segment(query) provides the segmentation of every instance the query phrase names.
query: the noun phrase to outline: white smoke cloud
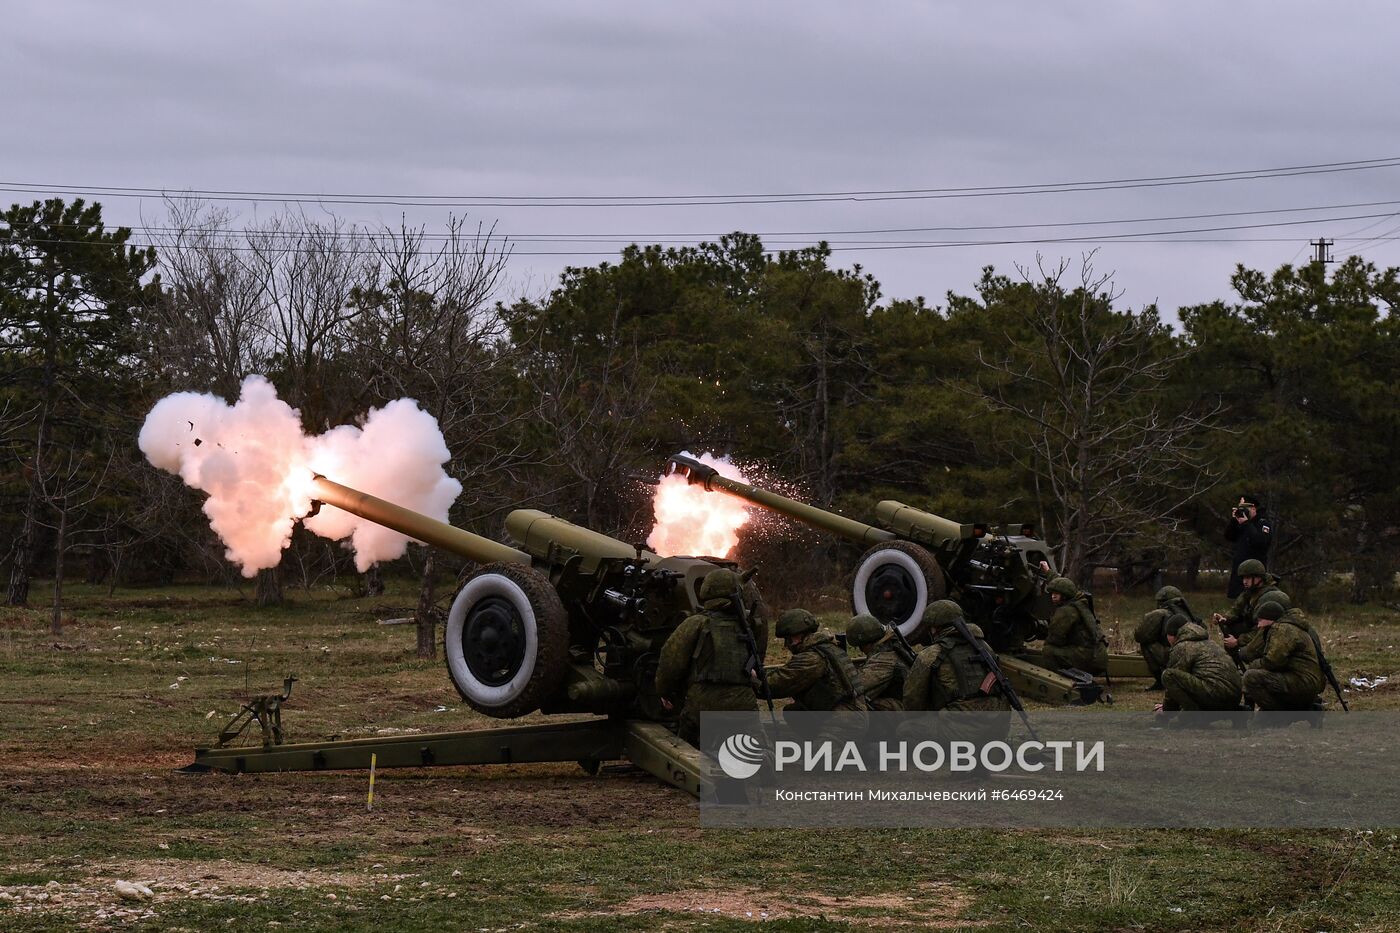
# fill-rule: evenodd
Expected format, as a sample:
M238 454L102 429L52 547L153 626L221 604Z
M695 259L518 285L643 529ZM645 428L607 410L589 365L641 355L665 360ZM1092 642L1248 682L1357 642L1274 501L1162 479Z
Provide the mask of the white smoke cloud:
M399 399L369 413L362 427L345 425L311 438L302 431L298 412L277 397L274 387L261 375L245 379L237 402L231 405L214 395L186 392L165 397L152 408L139 435L139 447L154 466L179 475L186 484L209 494L203 508L213 528L227 547L226 555L248 578L279 563L282 550L289 544L294 523L310 512L310 480L315 473L443 521L462 487L445 474L441 465L451 458L436 420L410 399ZM348 539L361 572L377 562L402 557L409 538L330 506L303 522L310 531L334 540Z
M704 556L727 557L738 544L738 531L750 521L751 514L742 501L720 492L707 492L701 485L693 485L683 476L677 473L661 477L654 490L653 504L655 524L647 540L648 548L662 556ZM682 454L714 468L722 476L742 482L748 482L740 468L727 457L716 457L709 453L694 455L687 451Z

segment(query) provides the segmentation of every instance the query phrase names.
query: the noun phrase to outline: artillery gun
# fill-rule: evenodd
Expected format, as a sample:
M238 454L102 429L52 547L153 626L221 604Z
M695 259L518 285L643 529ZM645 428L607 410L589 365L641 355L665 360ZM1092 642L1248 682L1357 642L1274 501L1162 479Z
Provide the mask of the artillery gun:
M1093 701L1102 691L1089 677L1065 675L1040 666L1038 653L1026 648L1053 609L1043 589L1042 562L1053 576L1056 565L1050 548L1029 524L1013 525L1015 534L993 525L959 523L890 499L876 505L877 527L721 475L713 468L682 454L670 458L666 469L709 491L718 491L869 548L858 560L853 580L851 602L854 613L867 613L896 628L912 643L923 639L922 618L927 605L941 598L953 598L962 606L970 621L977 623L1022 697L1061 703ZM1110 655L1109 677L1150 676L1143 659L1133 655Z
M494 718L515 718L539 711L548 714L595 714L595 718L551 725L303 744L266 744L261 748L200 748L189 770L260 771L367 768L374 753L379 767L576 760L594 772L600 762L626 758L670 783L698 794L700 775L699 753L663 725L669 717L655 691L654 676L662 644L681 621L701 608L698 593L703 576L717 568L736 569L734 562L705 558L661 556L537 510L515 510L506 517L506 531L516 546L501 544L318 476L314 479L315 508L333 506L480 564L455 597L445 625L444 646L449 677L470 707Z

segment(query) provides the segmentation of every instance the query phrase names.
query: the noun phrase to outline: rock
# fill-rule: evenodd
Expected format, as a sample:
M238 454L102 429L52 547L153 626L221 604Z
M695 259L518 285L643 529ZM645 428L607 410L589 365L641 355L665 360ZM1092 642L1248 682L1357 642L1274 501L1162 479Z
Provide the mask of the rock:
M122 899L139 901L144 900L150 895L143 893L142 887L124 880L118 880L115 884L115 891Z
M329 900L334 901L338 899L337 895L334 893L328 893L326 897Z

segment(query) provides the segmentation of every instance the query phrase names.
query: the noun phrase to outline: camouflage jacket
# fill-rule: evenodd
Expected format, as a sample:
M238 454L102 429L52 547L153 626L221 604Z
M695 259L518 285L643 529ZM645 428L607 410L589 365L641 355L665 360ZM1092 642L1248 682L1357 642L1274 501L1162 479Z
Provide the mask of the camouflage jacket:
M1255 612L1269 594L1283 592L1277 585L1278 578L1268 574L1263 585L1256 590L1246 590L1239 595L1225 614L1226 620L1221 626L1224 633L1239 638L1256 627Z
M767 679L773 698L793 698L808 709L866 709L854 666L829 632L823 629L808 636L784 666L767 669Z
M1188 623L1181 628L1177 636L1177 640L1170 650L1167 669L1178 670L1192 675L1224 691L1239 692L1243 679L1234 661L1220 644L1210 641L1205 627L1194 623Z
M867 700L873 703L879 700L903 700L904 688L909 669L896 647L891 641L884 641L871 647L871 651L858 671L858 679Z
M731 602L728 598L706 601L704 613L697 613L686 618L668 638L662 646L655 677L655 683L658 694L674 702L679 701L694 678L697 654L708 627L709 613L723 613L727 615ZM766 645L767 628L761 619L751 619L757 644L760 648ZM748 680L744 678L726 678L738 683ZM747 645L742 652L747 660Z
M1173 613L1167 609L1157 609L1147 612L1134 631L1134 641L1145 645L1165 643L1164 626Z
M1010 704L996 684L992 686L989 693L982 693L980 688L990 670L982 661L976 649L954 631L949 631L919 653L905 681L904 704L906 710L974 709L1010 709ZM983 632L977 625L970 623L966 626L975 639L985 644Z
M1093 649L1108 642L1100 628L1098 621L1089 605L1087 595L1082 594L1062 603L1053 614L1044 640L1046 645L1084 647Z
M1306 687L1319 694L1323 689L1324 679L1314 642L1305 622L1286 616L1266 627L1254 646L1256 656L1248 665L1249 669L1261 669L1291 675L1300 688Z

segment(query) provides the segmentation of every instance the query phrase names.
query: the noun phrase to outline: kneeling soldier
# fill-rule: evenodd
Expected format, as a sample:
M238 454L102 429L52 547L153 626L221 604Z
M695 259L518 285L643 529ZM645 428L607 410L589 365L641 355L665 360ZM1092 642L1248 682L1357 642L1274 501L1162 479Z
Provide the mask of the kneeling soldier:
M1239 708L1242 679L1235 662L1221 646L1209 640L1205 627L1178 613L1165 626L1166 638L1171 646L1167 669L1161 674L1166 696L1160 709L1166 711L1232 711Z
M1089 598L1074 582L1065 577L1056 577L1047 587L1052 603L1057 607L1051 618L1041 654L1048 666L1055 669L1074 668L1098 675L1106 674L1108 662L1107 640L1102 633L1098 620L1090 605Z
M698 745L700 713L704 711L748 711L757 709L757 701L751 675L762 658L754 658L742 630L734 597L739 587L738 575L728 569L716 569L705 575L698 593L705 611L686 618L663 644L655 677L656 689L667 709L680 703L677 737ZM767 634L759 620L755 625L756 646L765 646Z
M1232 657L1239 658L1240 647L1260 634L1256 627L1256 616L1259 608L1274 596L1283 594L1277 585L1279 578L1267 572L1263 563L1257 559L1244 560L1239 566L1238 571L1244 589L1226 614L1215 613L1213 619L1221 628L1225 647Z
M846 636L849 644L861 649L866 658L857 671L859 683L871 709L879 711L899 711L904 709L903 700L905 684L913 658L907 652L894 630L884 625L871 615L862 614L853 618L847 627Z
M1258 627L1261 633L1247 645L1246 655L1252 658L1243 677L1243 687L1246 699L1260 710L1280 710L1303 711L1313 709L1323 688L1324 679L1316 645L1306 623L1300 615L1286 611L1279 602L1263 602L1258 611Z
M983 659L977 647L960 633L954 621L962 619L962 609L955 601L944 599L932 603L923 616L934 642L919 653L906 680L904 698L905 709L956 712L1004 713L1005 717L999 717L985 723L941 724L940 731L944 739L963 739L982 742L1005 738L1009 732L1012 704L1002 690L993 671ZM965 624L966 632L994 658L980 628L974 624Z
M1157 608L1145 614L1134 633L1134 637L1154 681L1147 690L1163 690L1162 673L1167 666L1170 647L1164 631L1167 622L1175 615L1180 614L1188 617L1190 621L1199 622L1180 590L1172 586L1164 586L1157 591L1156 598Z
M830 633L820 628L815 617L804 609L789 609L780 616L775 627L776 635L783 639L793 657L783 666L766 670L769 687L773 698L792 697L795 701L788 709L800 711L831 711L838 710L863 711L868 709L856 672L847 652L840 647Z

